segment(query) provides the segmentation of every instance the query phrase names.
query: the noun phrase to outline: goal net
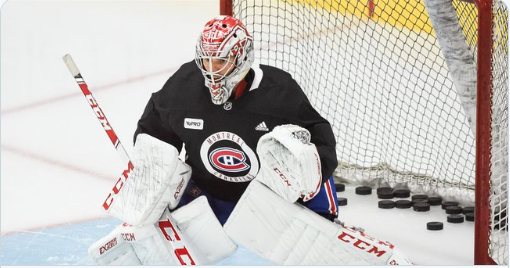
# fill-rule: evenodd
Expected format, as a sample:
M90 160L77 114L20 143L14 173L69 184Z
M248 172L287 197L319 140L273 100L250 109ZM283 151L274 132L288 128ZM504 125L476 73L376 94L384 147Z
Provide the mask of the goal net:
M368 0L361 1L299 0L236 0L227 3L232 4L232 14L244 22L255 39L256 57L260 63L278 67L291 73L305 92L316 109L331 123L337 142L338 169L334 172L337 179L357 185L406 187L416 192L442 196L446 200L453 200L472 205L475 200L475 164L477 160L476 140L477 126L477 56L480 50L490 50L492 62L489 68L490 84L487 92L490 96L490 136L480 138L490 139L490 190L490 215L488 235L489 245L487 252L496 263L508 264L507 204L508 168L508 9L503 3L496 1L492 4L492 23L493 38L487 46L479 47L478 10L476 4L463 1L430 0L426 1Z

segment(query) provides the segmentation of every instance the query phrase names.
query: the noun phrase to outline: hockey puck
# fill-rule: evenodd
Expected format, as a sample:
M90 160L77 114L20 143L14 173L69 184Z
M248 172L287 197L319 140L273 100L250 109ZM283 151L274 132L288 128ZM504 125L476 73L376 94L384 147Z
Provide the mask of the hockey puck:
M381 199L390 199L394 198L394 194L393 191L389 190L385 190L387 191L382 191L378 192L378 198Z
M341 183L335 183L336 192L344 192L345 190L345 185Z
M461 214L463 210L461 207L457 206L449 206L445 208L446 215L447 214Z
M413 205L419 203L428 203L428 200L426 199L415 199L413 200L412 201Z
M339 197L337 198L338 202L338 206L346 206L347 204L347 198Z
M359 186L361 187L356 187L355 189L355 193L359 195L370 195L372 192L372 188L371 188L367 186Z
M394 190L390 187L378 187L377 190L377 194L380 194L382 192L391 192Z
M413 204L413 210L419 212L425 212L430 210L430 204L421 202L419 203L417 203Z
M458 202L450 201L443 201L441 207L443 208L441 209L446 209L446 207L451 206L458 206Z
M396 189L398 190L394 190L394 197L399 198L406 198L410 197L410 190L406 189Z
M474 213L474 207L464 207L463 210L463 212L461 213L465 214L470 213Z
M441 222L428 222L427 225L427 230L442 230L443 228L443 223Z
M432 206L437 206L442 204L442 198L439 196L432 196L428 198L428 203Z
M390 209L395 207L395 202L390 200L383 200L378 202L378 207L382 209Z
M411 198L412 201L413 199L413 201L417 199L428 199L428 196L424 194L416 194L415 196L414 194Z
M466 213L465 216L465 220L470 222L474 222L474 213L470 212L471 213Z
M464 217L463 215L455 214L451 214L453 215L448 215L447 217L447 221L451 223L463 223L464 221Z
M396 201L395 202L395 207L401 209L406 209L411 207L412 205L412 201L408 200L398 200Z

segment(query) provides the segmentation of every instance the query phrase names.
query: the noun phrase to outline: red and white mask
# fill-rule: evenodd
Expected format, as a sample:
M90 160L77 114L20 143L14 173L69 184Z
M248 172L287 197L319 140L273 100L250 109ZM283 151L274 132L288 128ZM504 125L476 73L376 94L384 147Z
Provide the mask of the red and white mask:
M254 59L253 44L253 39L241 21L230 16L219 16L206 23L202 32L197 42L195 60L205 79L205 85L210 91L212 102L217 105L225 103L231 95L235 87L246 75L250 69Z

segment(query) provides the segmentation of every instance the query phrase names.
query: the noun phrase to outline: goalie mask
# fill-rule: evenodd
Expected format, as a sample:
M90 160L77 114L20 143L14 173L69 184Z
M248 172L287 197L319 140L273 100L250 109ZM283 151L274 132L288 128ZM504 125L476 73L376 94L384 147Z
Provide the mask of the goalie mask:
M250 69L254 59L253 44L253 39L241 21L230 16L219 16L208 22L207 22L197 42L195 60L205 79L205 85L210 91L212 102L217 105L225 103L231 95L235 87L246 75Z

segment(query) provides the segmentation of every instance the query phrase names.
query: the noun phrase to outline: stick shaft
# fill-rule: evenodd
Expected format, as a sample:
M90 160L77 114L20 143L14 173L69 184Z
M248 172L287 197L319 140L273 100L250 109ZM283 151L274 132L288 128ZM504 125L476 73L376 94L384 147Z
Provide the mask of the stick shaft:
M103 204L103 209L108 212L111 204L126 182L130 173L134 168L128 154L119 139L96 100L93 96L88 87L75 63L70 55L66 54L63 59L74 78L109 138L123 162L127 167L116 183ZM168 208L167 207L161 217L155 225L161 238L166 241L165 246L177 264L184 265L190 264L194 265L198 264L196 256L191 250L183 238L183 234L178 228Z
M110 123L103 112L98 103L90 91L87 84L83 78L80 72L72 58L68 53L63 58L67 66L88 102L94 113L98 119L109 138L123 162L126 166L130 162L130 158L121 142L116 133L113 129Z

